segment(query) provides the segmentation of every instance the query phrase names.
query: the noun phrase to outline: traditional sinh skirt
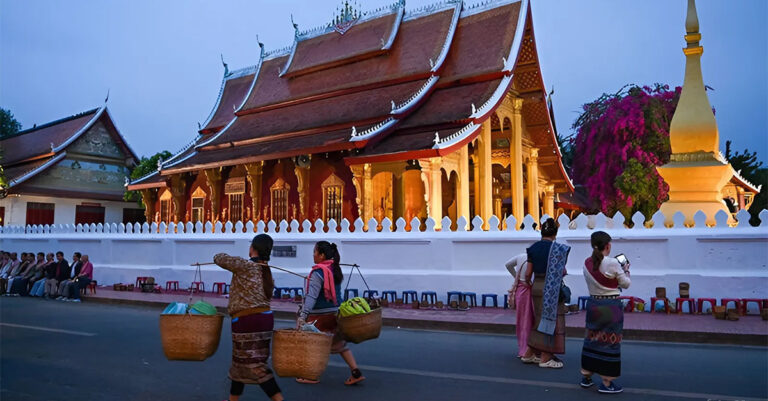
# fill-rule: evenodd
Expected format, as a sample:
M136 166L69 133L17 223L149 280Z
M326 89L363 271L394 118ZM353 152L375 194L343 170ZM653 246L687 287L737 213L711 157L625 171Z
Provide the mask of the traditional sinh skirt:
M621 373L620 351L623 332L623 322L624 318L622 302L616 298L599 298L589 297L586 308L586 332L583 346L581 364L583 369L603 376L614 377L619 377Z
M543 304L543 297L544 279L535 280L531 288L531 293L534 309L534 321L529 333L528 340L528 345L537 351L555 354L565 354L565 335L566 331L565 320L565 315L566 309L563 303L558 303L556 323L556 327L552 336L538 331L537 329L541 320Z
M271 311L262 313L256 313L232 319L232 361L228 376L231 380L249 384L259 384L273 378L273 374L267 363L270 353L270 346L274 324L274 317Z

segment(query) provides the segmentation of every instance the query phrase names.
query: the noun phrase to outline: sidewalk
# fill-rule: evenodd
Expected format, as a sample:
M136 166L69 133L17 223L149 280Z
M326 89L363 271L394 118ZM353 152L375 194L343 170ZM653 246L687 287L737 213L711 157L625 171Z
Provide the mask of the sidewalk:
M625 313L624 330L624 339L629 340L746 345L768 346L768 321L764 321L757 315L742 316L739 321L716 320L712 315L704 315L644 313ZM383 308L384 325L402 328L502 334L515 334L515 311L510 309L477 307L466 311L447 310L413 309L409 306ZM83 298L87 302L117 303L150 306L160 309L172 302L189 302L189 293L184 291L176 291L169 293L150 293L115 291L110 287L98 287L96 294L88 294ZM271 306L278 319L295 319L298 305L290 300L274 300ZM566 316L567 336L581 338L584 333L584 312ZM225 314L229 298L206 292L202 298L216 307ZM196 292L193 301L201 300L201 295Z

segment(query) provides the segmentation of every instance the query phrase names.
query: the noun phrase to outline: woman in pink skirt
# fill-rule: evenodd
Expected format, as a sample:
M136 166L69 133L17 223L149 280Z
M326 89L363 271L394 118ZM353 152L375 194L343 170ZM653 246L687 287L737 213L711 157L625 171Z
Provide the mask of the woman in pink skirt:
M526 252L516 256L506 263L506 267L515 277L514 284L509 292L510 308L516 309L516 334L518 342L518 357L522 357L525 353L527 348L528 335L532 327L534 320L534 308L531 293L531 283L525 281L526 271L529 267Z

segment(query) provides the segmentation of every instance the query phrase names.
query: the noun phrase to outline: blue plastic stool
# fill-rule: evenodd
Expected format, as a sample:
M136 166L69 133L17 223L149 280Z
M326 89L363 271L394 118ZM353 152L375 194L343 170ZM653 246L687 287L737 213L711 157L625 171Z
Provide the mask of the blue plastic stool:
M344 299L346 300L350 299L349 295L350 293L354 293L354 297L358 297L359 295L358 289L353 289L349 288L344 290Z
M509 307L509 296L508 294L504 294L504 300L503 309L508 309Z
M304 296L304 289L301 287L290 287L292 288L288 288L287 290L289 294L293 293L294 296Z
M363 298L370 298L377 297L379 294L377 290L364 290L363 293Z
M418 295L416 291L412 290L406 290L402 292L403 300L404 303L415 302L419 301L418 300ZM409 296L411 300L409 302Z
M423 302L427 302L431 305L432 305L436 304L437 300L437 296L436 292L432 291L423 291L421 294L421 301Z
M494 307L498 307L498 298L497 294L493 294L487 293L486 294L482 294L482 306L486 308L486 300L488 299L492 299L493 301L493 305Z
M393 290L382 291L382 298L385 299L390 299L391 302L394 303L396 298L397 298L397 292ZM389 297L387 296L391 296L391 300Z
M449 305L451 301L451 297L456 296L457 302L461 301L461 294L463 294L459 291L448 291L447 294L447 302Z
M289 288L287 287L275 287L274 290L273 294L273 298L280 299L282 298L283 292L289 293Z
M462 292L461 295L460 299L463 301L467 301L468 302L470 306L476 307L477 305L476 297L476 293L472 292Z
M586 307L587 301L592 297L588 296L579 296L578 299L579 309L581 310L586 309Z

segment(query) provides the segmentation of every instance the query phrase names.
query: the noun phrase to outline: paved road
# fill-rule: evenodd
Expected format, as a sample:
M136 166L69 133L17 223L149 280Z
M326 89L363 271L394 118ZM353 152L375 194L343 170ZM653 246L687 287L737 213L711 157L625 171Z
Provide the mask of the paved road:
M157 321L159 310L135 307L86 303L75 304L26 298L4 298L0 299L0 400L223 400L228 392L227 372L231 347L228 328L224 331L218 353L204 362L169 362L162 355ZM341 384L349 373L340 358L334 356L319 385L301 385L288 378L278 378L288 400L441 400L586 400L611 398L577 386L580 345L577 339L568 340L564 370L548 370L521 364L514 356L516 352L515 337L509 336L386 329L379 340L352 346L368 381L351 389ZM618 397L623 400L768 399L768 348L725 346L712 346L626 342L623 348L625 393ZM242 400L262 400L267 399L257 387L248 386ZM281 321L278 326L288 326L291 322Z

